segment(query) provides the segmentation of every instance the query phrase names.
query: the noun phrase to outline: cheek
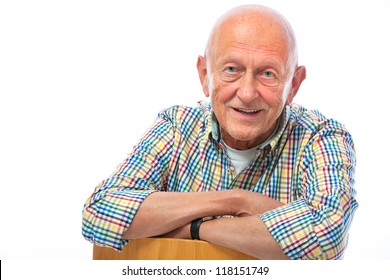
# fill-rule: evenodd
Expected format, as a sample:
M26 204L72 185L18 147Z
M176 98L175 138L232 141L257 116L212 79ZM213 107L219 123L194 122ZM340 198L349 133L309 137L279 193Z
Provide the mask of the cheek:
M278 91L271 91L262 95L262 97L266 104L271 108L276 108L283 107L284 105L285 100L284 95L282 92Z
M225 103L234 98L236 90L234 86L230 84L222 83L215 81L214 86L210 92L211 92L211 97L214 103L215 101L217 105L221 105Z

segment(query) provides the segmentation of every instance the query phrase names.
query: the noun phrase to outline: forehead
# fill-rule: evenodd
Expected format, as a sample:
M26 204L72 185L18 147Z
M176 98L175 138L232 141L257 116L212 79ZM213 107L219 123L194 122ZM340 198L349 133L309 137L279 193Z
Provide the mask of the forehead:
M211 39L210 50L211 60L216 61L225 56L232 56L233 53L245 53L251 56L258 55L260 56L264 54L269 58L273 57L278 60L287 63L290 51L289 44L289 35L283 23L278 18L274 18L266 15L262 16L241 15L227 19L221 22L215 30Z
M266 68L270 67L276 70L283 72L287 70L286 63L288 58L281 54L278 49L267 48L257 49L250 47L252 46L242 45L232 43L229 47L223 48L219 48L219 51L216 51L215 59L212 61L213 65L217 68L224 68L226 64L230 64L239 65L247 67L262 68Z

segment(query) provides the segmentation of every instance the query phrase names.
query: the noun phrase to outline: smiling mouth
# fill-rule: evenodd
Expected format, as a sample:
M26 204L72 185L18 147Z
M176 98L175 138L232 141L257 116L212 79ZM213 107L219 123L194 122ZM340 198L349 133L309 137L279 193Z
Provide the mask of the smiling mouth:
M232 108L236 111L244 114L251 115L255 114L261 111L262 110L248 109L244 109L236 108Z

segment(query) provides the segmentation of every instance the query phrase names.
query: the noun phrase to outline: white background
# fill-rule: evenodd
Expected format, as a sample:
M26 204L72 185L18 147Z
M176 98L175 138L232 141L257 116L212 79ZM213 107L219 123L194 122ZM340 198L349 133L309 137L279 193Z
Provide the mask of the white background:
M124 158L161 109L176 104L192 104L203 98L195 67L197 55L202 54L212 24L225 10L248 1L70 1L15 1L0 1L0 259L19 260L90 260L92 255L92 245L83 239L81 232L81 216L82 206L97 184L108 176ZM307 77L295 101L311 109L318 109L327 116L337 119L346 124L354 137L358 160L356 183L360 207L356 213L350 232L350 241L345 260L390 259L389 178L389 147L388 111L390 48L389 38L390 16L390 2L385 0L355 1L265 0L252 2L267 5L279 11L289 19L296 33L301 63L307 66Z

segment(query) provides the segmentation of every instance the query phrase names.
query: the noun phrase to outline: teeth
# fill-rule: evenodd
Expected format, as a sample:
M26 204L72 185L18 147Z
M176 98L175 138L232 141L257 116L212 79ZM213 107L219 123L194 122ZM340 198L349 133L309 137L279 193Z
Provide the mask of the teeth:
M248 110L240 109L236 109L237 111L249 114L251 113L255 113L259 111L260 110Z

